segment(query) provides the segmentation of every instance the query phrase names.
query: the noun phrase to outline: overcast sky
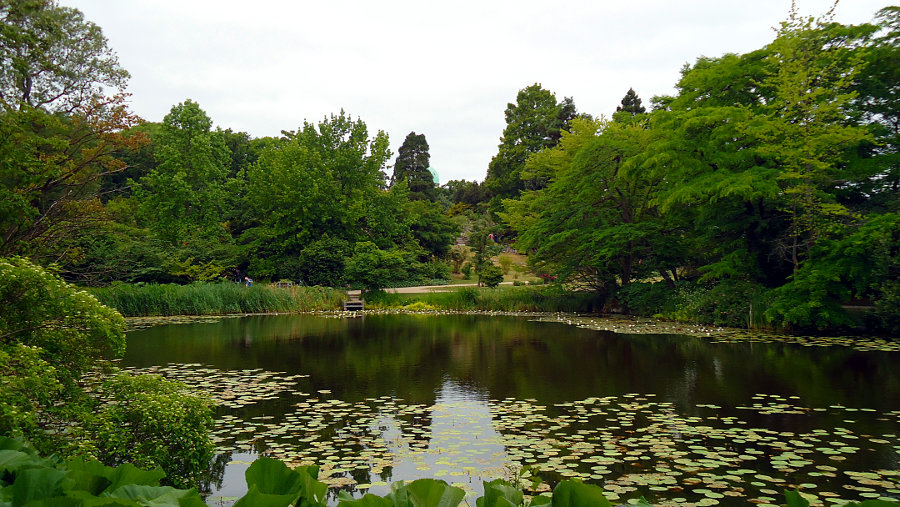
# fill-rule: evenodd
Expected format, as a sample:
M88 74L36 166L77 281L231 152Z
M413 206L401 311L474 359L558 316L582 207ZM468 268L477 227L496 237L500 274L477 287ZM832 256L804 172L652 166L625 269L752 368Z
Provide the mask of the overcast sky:
M102 28L121 63L132 75L128 89L133 111L148 121L160 121L173 105L189 98L199 103L217 126L248 132L252 137L273 136L343 110L364 120L372 134L381 129L389 134L394 154L410 130L427 135L432 163L443 183L453 179L483 180L505 125L503 112L508 102L514 102L518 90L537 82L560 98L572 96L580 112L609 116L630 86L634 88L647 106L653 95L672 94L682 66L700 57L752 51L773 40L775 26L788 15L791 0L656 0L530 1L458 0L450 2L408 1L339 1L61 0L61 4L78 8ZM890 4L883 0L843 0L836 9L836 21L856 24L870 21L877 10ZM817 15L826 11L834 0L796 0L800 13Z

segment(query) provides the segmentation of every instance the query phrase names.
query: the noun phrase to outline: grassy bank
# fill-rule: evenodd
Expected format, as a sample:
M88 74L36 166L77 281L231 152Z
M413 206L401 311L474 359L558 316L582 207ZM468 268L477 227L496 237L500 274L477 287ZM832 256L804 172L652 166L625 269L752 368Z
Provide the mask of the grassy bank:
M240 313L288 312L339 309L344 298L344 292L335 289L320 287L298 287L284 288L261 285L249 287L239 284L224 282L211 283L195 283L188 285L162 284L141 285L119 284L104 288L93 288L88 290L105 305L116 309L124 316L212 315Z
M415 304L421 308L426 308L459 311L497 311L582 312L598 312L602 302L594 293L584 292L569 292L557 286L517 287L505 287L487 288L465 287L453 290L415 294L399 294L378 292L365 295L367 307L374 308L397 308Z

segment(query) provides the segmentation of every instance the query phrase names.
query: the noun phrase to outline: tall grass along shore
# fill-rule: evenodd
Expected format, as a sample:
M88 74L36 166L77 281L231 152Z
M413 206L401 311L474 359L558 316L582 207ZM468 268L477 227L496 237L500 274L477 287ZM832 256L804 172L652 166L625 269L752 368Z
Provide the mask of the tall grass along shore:
M124 316L219 315L237 313L294 312L339 309L345 296L343 291L325 287L277 287L258 284L248 287L240 284L224 282L210 283L197 282L189 285L161 284L134 285L128 284L115 284L109 287L88 289L102 304L116 309Z

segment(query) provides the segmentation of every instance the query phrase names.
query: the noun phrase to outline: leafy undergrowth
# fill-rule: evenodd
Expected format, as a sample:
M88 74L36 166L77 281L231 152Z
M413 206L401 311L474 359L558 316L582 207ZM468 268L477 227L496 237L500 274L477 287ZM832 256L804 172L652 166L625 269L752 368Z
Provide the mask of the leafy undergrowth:
M114 468L92 461L70 459L64 462L55 457L42 458L28 444L6 437L0 437L0 507L81 506L161 506L202 507L206 505L195 489L186 490L159 485L164 475L161 469L142 470L127 463ZM313 465L290 468L282 462L271 458L263 457L254 462L245 473L249 491L235 503L235 507L261 506L272 507L304 506L308 507L327 506L328 486L318 480L318 467ZM541 506L574 507L612 506L600 487L570 480L560 482L551 493L528 498L519 487L499 479L484 483L484 495L474 502L477 507ZM343 491L337 498L337 506L356 507L453 507L462 504L466 494L464 490L435 479L420 479L410 482L399 482L392 484L390 493L383 497L371 494L356 499ZM785 491L787 507L809 507L809 502L797 491ZM894 505L883 500L867 500L860 503L847 503L846 506L872 507ZM638 506L650 506L644 499L628 502Z

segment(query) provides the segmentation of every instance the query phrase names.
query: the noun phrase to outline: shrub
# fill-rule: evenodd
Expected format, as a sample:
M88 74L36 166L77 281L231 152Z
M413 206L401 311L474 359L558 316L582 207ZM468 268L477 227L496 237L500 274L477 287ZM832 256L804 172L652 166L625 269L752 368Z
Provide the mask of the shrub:
M630 313L641 316L650 316L663 313L670 309L665 308L672 298L673 291L666 283L662 282L653 283L651 282L633 282L623 287L616 291L615 296L618 300Z
M836 238L821 239L811 250L808 258L802 262L787 284L773 290L773 301L765 313L769 320L783 327L806 328L837 328L859 324L841 305L853 298L869 299L875 301L877 322L884 330L897 329L897 287L900 283L900 213L870 216L860 227Z
M330 238L326 235L319 240L311 243L300 252L297 273L295 279L301 279L308 285L313 286L318 285L332 287L338 287L343 285L345 281L346 260L351 254L349 243L339 238Z
M52 273L23 259L0 260L0 336L5 337L0 342L0 434L26 436L44 453L62 452L99 457L109 463L119 464L125 461L134 461L150 466L161 465L169 472L173 482L183 485L195 480L208 465L213 449L208 431L212 424L209 402L185 392L183 386L154 377L118 375L93 390L85 389L85 373L98 371L104 364L101 359L117 357L125 351L124 320L119 313L100 304L93 296L66 283Z
M114 358L123 355L125 345L124 320L116 311L101 305L94 297L68 284L52 273L22 258L0 259L0 343L0 434L25 436L44 450L56 449L65 444L58 434L60 421L70 421L75 413L81 415L78 400L84 396L78 384L79 379L102 358Z
M381 250L373 242L360 242L355 245L353 257L347 262L346 274L351 283L361 286L367 290L376 290L390 286L391 282L398 280L408 280L408 274L407 267L410 263L407 253L399 249Z
M896 281L887 281L882 286L882 293L881 297L875 304L875 315L878 320L877 325L881 328L895 335L900 335L900 282Z
M490 288L497 287L503 280L504 275L500 267L488 262L480 270L479 276L481 283Z
M603 299L593 292L578 292L568 291L558 285L531 287L501 287L493 289L470 287L463 287L448 291L417 294L372 293L367 296L367 303L372 307L392 307L397 308L421 302L437 309L460 311L478 310L483 311L504 311L587 312L597 311L602 305Z
M752 282L726 279L716 284L705 284L693 281L678 281L674 290L665 282L645 283L632 283L618 290L614 296L632 313L642 316L650 316L659 315L681 321L736 327L765 327L764 312L767 305L764 288ZM754 322L750 323L751 305L754 309Z
M59 380L70 387L100 358L114 358L123 355L125 346L124 320L118 312L101 304L91 295L65 282L54 274L22 258L0 259L0 336L5 337L0 343L0 347L16 343L42 349L41 358L52 364Z
M438 260L433 260L430 262L421 264L420 272L422 277L426 280L448 280L451 276L451 268L449 263Z
M762 286L748 281L726 279L713 286L690 282L679 282L671 300L666 305L664 316L681 321L736 327L750 327L750 306L755 300L760 307L765 290ZM758 308L757 317L761 316L764 309Z
M143 468L161 467L173 485L184 487L198 482L213 456L215 447L209 433L213 425L211 401L189 392L183 384L166 380L157 375L135 375L121 373L102 383L99 394L105 401L97 416L97 422L91 429L98 449L97 456L104 463L115 466L128 462Z
M452 263L452 273L459 273L463 264L464 264L469 255L468 247L461 245L454 245L449 252L449 257Z

